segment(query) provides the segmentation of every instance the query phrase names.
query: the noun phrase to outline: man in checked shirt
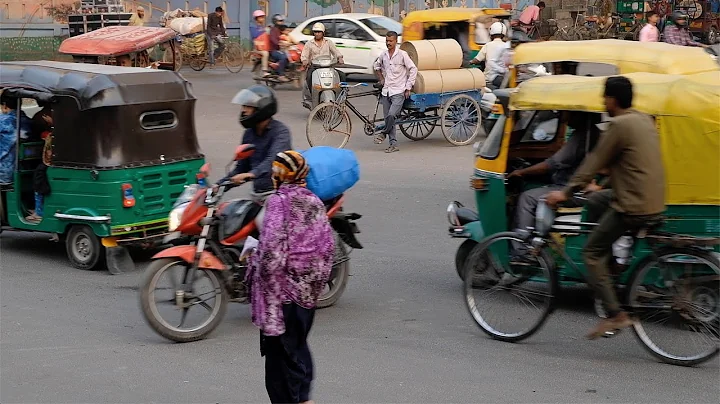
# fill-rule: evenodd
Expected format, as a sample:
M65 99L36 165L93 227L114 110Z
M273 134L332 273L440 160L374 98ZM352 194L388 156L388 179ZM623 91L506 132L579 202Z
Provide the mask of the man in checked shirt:
M395 124L396 118L402 109L404 100L409 97L417 75L417 68L406 52L397 47L398 34L392 30L386 33L386 43L388 50L383 52L374 63L374 71L383 85L381 97L385 119L385 124L383 130L375 139L375 144L382 144L386 137L389 137L389 146L384 152L389 153L399 151L396 145Z
M667 25L664 30L664 40L666 43L684 46L694 46L707 48L708 46L693 40L693 38L688 29L688 15L681 11L674 11L671 17L673 24L671 25Z

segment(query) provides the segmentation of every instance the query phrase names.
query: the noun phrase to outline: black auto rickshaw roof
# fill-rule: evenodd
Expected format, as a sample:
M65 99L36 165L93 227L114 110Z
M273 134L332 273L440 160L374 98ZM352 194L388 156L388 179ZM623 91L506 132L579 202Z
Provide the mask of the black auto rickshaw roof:
M105 107L168 101L194 100L190 84L180 75L172 71L141 68L47 61L24 61L20 62L0 62L0 88L20 88L52 95L70 96L76 99L81 110Z

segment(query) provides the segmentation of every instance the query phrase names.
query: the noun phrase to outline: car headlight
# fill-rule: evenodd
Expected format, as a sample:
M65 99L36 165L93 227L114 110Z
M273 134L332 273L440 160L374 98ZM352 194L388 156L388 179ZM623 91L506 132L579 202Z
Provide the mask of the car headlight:
M168 223L168 228L170 232L174 231L180 226L183 213L186 208L188 204L186 203L174 208L170 213Z

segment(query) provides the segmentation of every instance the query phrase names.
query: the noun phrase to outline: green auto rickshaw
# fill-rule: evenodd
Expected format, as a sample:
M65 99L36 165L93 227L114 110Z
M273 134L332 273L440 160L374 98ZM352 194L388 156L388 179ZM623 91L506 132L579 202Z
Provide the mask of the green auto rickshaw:
M483 143L475 145L475 169L469 183L475 195L476 211L453 203L447 208L451 222L450 235L455 238L465 239L456 253L456 268L461 279L466 258L477 244L487 237L500 232L511 230L517 196L525 190L545 185L541 179L524 183L508 182L506 175L513 170L545 160L562 147L566 138L568 111L581 111L600 114L604 109L602 94L606 77L589 77L568 75L535 78L524 82L511 92L509 97L498 97L504 113ZM633 73L625 75L634 83L633 108L654 116L661 137L666 168L667 216L671 218L666 225L674 231L700 236L714 236L720 233L720 117L716 106L720 105L720 72L712 71L688 76L647 73ZM575 247L578 258L586 236L566 237L566 245ZM582 207L565 209L565 213L573 213L576 221L584 221L586 213ZM546 137L540 142L532 135L539 127ZM567 273L569 279L582 280L581 275Z
M106 264L112 274L132 269L133 265L125 246L148 247L159 244L168 232L168 215L174 202L187 185L202 180L197 174L204 161L195 132L194 115L195 100L190 83L174 71L40 61L36 62L5 62L0 64L0 89L6 95L17 99L17 134L15 170L12 183L0 185L0 229L52 233L64 238L68 257L74 268L94 269ZM43 161L43 154L49 159L46 175L49 192L44 199L42 220L28 220L35 206L35 171ZM52 140L42 140L39 133L20 133L25 121L40 113L52 117L45 135Z

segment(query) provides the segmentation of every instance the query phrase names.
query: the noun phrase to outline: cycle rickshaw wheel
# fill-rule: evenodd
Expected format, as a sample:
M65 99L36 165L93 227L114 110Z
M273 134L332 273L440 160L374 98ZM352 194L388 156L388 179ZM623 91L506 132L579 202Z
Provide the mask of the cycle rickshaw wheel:
M243 69L245 61L245 54L243 49L241 45L234 42L232 42L227 44L223 55L225 67L232 73L238 73Z
M329 146L338 148L342 148L348 143L352 130L352 126L350 118L347 112L335 103L326 102L318 105L309 114L306 126L306 136L310 146Z
M480 132L481 128L481 110L479 104L471 97L465 94L457 94L444 104L441 120L441 126L442 132L447 141L454 145L459 146L471 144Z
M419 121L414 121L406 123L400 123L398 126L403 135L407 138L414 141L422 140L428 137L433 131L437 124L438 117L437 114L437 110L429 111L423 113L407 110L403 110L399 119L401 121L408 120L412 118L428 118L434 115L437 119L433 120Z

